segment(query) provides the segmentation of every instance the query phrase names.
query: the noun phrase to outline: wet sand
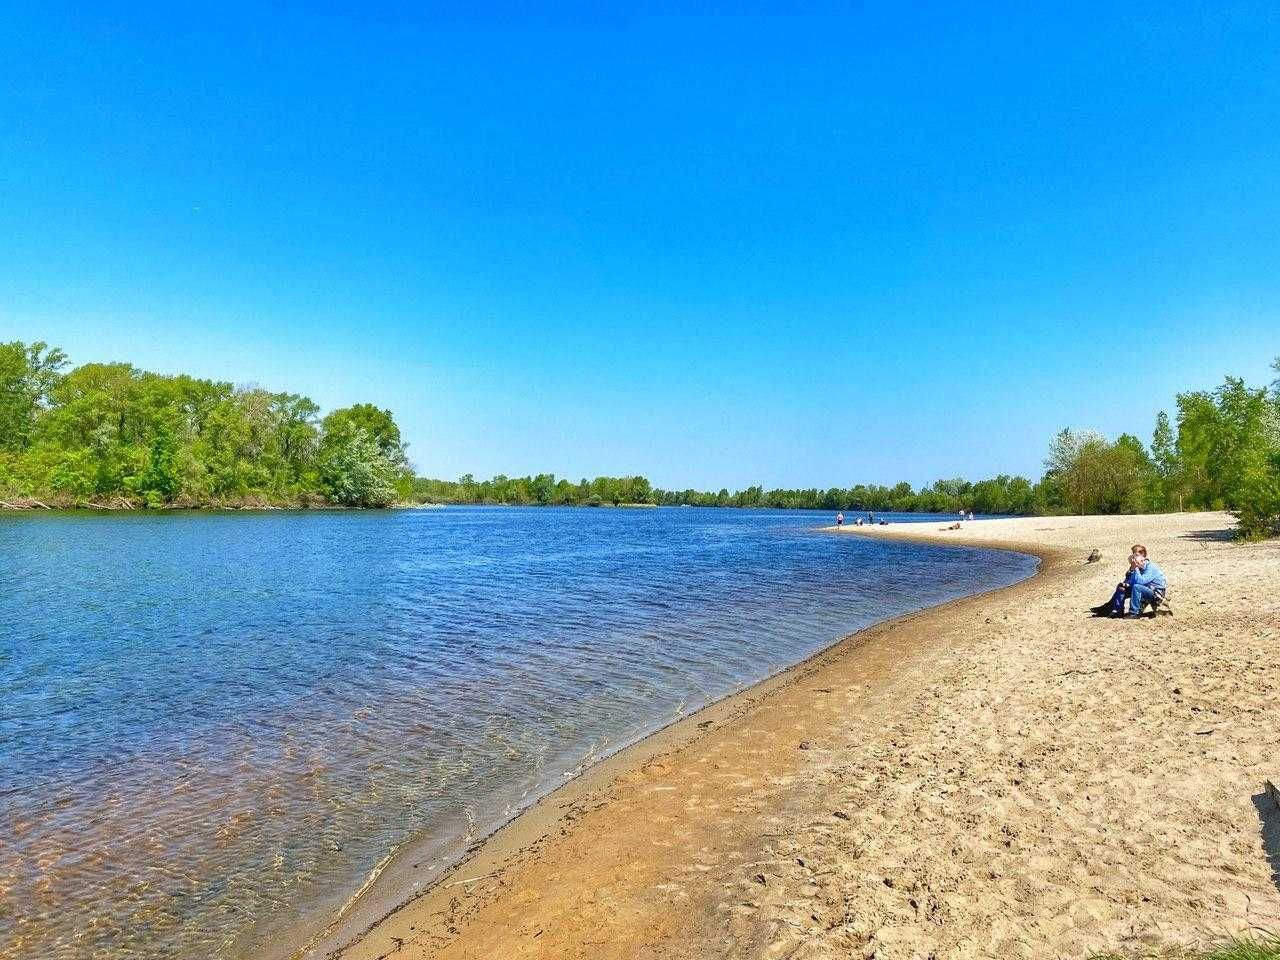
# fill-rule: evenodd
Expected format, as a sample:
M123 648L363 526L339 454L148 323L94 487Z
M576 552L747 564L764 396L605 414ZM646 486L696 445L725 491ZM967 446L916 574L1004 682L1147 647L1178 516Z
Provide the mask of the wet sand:
M1179 943L1255 928L1280 929L1280 814L1263 790L1280 772L1280 543L1244 545L1229 541L1231 519L1221 513L1148 517L1024 519L974 522L955 532L932 525L844 528L840 533L1021 549L1042 557L1041 574L1011 588L961 600L860 632L782 675L684 720L587 772L481 844L453 874L420 895L413 883L413 856L399 857L336 927L302 955L349 960L451 958L629 958L940 958L1082 956L1096 950ZM1123 622L1090 619L1085 609L1107 596L1134 541L1144 541L1171 581L1175 617ZM1093 547L1102 550L1102 563L1082 563Z

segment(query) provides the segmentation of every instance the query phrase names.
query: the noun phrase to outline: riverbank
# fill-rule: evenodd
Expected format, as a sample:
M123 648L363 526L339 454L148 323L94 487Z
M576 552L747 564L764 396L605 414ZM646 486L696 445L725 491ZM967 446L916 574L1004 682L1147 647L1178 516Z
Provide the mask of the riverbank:
M1041 575L993 594L961 600L859 633L791 671L688 719L601 765L498 832L452 875L399 910L412 882L388 875L309 956L349 960L512 957L582 958L905 957L1035 957L1193 940L1203 936L1280 925L1280 855L1262 789L1280 751L1273 701L1280 690L1280 543L1236 544L1226 514L1142 517L1025 519L975 522L958 532L909 526L846 529L840 533L1006 547L1042 556ZM1135 539L1145 541L1172 581L1177 616L1139 622L1092 621L1083 611L1106 595ZM1104 553L1101 564L1081 562L1095 546Z
M89 499L58 495L33 496L21 495L0 496L0 512L59 511L89 511L106 512L129 511L204 511L211 512L235 510L259 511L315 509L350 509L333 503L318 495L308 495L289 498L272 498L253 496L212 499L202 499L179 497L171 501L154 504L139 496L110 495Z
M123 512L132 511L161 513L170 512L285 511L292 510L423 509L444 509L445 504L404 501L385 507L360 508L334 503L316 495L287 499L272 499L260 497L231 498L216 500L198 500L190 498L180 498L162 504L150 504L144 499L136 497L113 496L92 500L75 499L55 496L42 497L14 496L0 499L0 513L55 512Z

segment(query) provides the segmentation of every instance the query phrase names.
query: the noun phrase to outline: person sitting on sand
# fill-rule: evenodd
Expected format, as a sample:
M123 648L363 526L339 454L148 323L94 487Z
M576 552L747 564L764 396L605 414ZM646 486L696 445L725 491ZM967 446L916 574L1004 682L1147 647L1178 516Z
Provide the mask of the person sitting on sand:
M1128 572L1125 579L1118 584L1111 600L1106 604L1093 608L1095 614L1116 617L1124 616L1125 597L1129 598L1129 618L1141 617L1145 605L1155 606L1167 589L1167 582L1161 569L1148 558L1146 546L1136 543L1131 549Z

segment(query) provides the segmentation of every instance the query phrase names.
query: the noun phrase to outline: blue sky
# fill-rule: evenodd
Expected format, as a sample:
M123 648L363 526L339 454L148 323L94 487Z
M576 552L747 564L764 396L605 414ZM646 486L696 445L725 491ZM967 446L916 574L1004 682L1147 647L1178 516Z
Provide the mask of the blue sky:
M423 474L644 473L661 486L828 485L1039 471L1049 436L1066 424L1148 436L1154 415L1181 389L1214 385L1229 371L1263 383L1280 348L1280 9L1273 3L1034 4L808 5L805 14L752 5L579 7L406 5L380 8L224 4L201 13L135 4L0 5L0 337L60 343L76 362L111 359L307 393L327 408L367 400L394 409Z

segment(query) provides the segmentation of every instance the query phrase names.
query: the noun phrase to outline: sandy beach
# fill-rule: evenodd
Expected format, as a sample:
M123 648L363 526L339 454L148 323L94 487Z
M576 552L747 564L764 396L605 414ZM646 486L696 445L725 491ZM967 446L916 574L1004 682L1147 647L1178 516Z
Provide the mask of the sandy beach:
M1040 575L1013 587L955 602L860 632L785 674L695 715L588 771L489 839L443 882L399 906L414 889L412 856L399 858L333 930L304 954L346 960L688 958L1044 958L1196 942L1253 928L1280 930L1280 812L1263 790L1280 772L1280 543L1236 544L1225 513L1156 516L1034 518L970 522L957 532L932 524L849 529L831 535L907 538L1021 550L1042 557ZM1170 579L1175 616L1138 621L1091 619L1086 609L1108 596L1133 542L1144 542ZM1102 562L1083 563L1094 547Z

